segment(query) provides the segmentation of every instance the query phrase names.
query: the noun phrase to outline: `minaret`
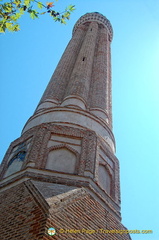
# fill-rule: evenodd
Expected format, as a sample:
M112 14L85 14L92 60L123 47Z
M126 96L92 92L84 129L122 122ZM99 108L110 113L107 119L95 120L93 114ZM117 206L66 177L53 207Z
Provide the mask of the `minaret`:
M111 78L111 53L110 46L113 35L112 27L108 19L98 12L93 13L88 13L81 17L74 26L72 38L59 62L51 79L32 117L28 120L23 129L21 137L12 142L7 152L1 165L1 194L7 196L7 190L14 199L16 196L16 189L23 189L19 194L21 200L26 198L23 192L28 193L27 197L34 198L34 204L38 202L39 210L45 212L45 223L51 218L46 216L51 214L52 223L56 229L58 238L56 239L67 239L65 235L70 239L75 239L66 229L90 229L95 228L97 231L95 235L83 236L84 232L79 232L80 236L76 234L76 239L96 239L98 234L99 239L105 239L101 229L126 229L121 225L120 202L119 161L115 156L115 142L112 130ZM92 225L87 218L87 225L78 225L76 221L82 222L81 217L73 217L69 226L61 220L54 219L54 215L58 217L62 208L70 206L70 202L76 199L77 207L82 201L84 196L90 199L93 204L103 209L95 221L96 225ZM53 225L41 224L39 227L40 231L39 235L31 235L34 233L28 225L28 232L31 237L38 239L46 234L47 238L42 239L51 239L47 234L46 226L50 227ZM107 239L130 239L128 234L120 234L116 232L114 235L110 234ZM90 209L89 203L85 200L82 208L85 213L87 207ZM91 222L95 220L96 209L93 209ZM99 221L103 212L104 216L105 225ZM70 217L77 213L75 210L71 210ZM31 213L27 215L31 218L35 214ZM32 227L36 224L32 219ZM59 202L59 198L65 205ZM52 208L54 203L54 211Z

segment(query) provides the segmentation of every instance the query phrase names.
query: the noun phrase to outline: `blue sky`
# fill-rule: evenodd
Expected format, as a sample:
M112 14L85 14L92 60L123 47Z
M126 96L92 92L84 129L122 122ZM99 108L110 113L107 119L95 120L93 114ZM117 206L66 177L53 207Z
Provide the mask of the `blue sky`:
M131 235L133 240L159 240L159 234L158 221L159 211L158 203L159 199L158 175L159 171L159 123L158 125L159 112L158 108L159 102L159 96L158 92L159 86L159 0L110 0L102 0L98 1L90 0L60 0L56 5L56 9L61 11L69 4L76 4L76 10L72 15L70 20L66 26L54 23L49 16L43 16L38 20L31 20L27 15L22 18L21 22L21 31L17 33L7 33L0 36L1 67L0 98L0 110L1 114L0 125L1 146L0 151L0 158L2 159L10 143L20 136L22 128L27 120L33 113L62 54L67 44L71 37L73 26L80 16L88 12L96 11L101 13L109 19L114 29L114 35L112 43L112 70L113 92L113 130L116 141L116 155L119 159L120 163L122 223L130 230L152 230L154 234L137 234Z

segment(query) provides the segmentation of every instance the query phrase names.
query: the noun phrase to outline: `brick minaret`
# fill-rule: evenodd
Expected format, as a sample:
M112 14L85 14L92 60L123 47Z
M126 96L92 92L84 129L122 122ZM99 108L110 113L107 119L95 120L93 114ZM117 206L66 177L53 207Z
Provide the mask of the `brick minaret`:
M1 233L2 239L53 239L47 232L48 227L54 227L56 231L55 239L105 239L105 234L102 230L125 230L121 223L120 204L119 163L115 155L115 142L112 130L111 84L111 53L110 48L113 32L110 22L102 15L96 12L86 14L79 19L73 28L73 35L33 115L27 122L23 129L21 137L12 142L1 165L1 201L2 206ZM116 233L107 233L107 239L130 239L129 235ZM93 234L88 234L87 230L94 230ZM9 238L10 231L14 238Z

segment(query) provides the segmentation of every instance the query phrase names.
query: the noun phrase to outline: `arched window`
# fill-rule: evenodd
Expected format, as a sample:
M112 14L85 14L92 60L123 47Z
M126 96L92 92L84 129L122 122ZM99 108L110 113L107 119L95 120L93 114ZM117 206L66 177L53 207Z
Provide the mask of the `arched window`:
M21 151L18 153L9 161L7 169L4 175L4 177L6 177L13 174L14 173L20 170L21 170L22 165L25 158L26 153L25 151Z

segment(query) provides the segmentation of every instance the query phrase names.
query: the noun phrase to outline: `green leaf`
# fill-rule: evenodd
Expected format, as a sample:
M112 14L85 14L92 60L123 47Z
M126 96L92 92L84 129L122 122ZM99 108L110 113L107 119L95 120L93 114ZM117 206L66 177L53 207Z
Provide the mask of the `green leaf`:
M19 31L20 30L20 26L17 24L13 26L13 31Z
M4 33L6 28L6 25L5 24L1 24L0 22L0 33Z
M6 22L6 28L10 29L9 28L12 26L12 23L10 22Z
M7 12L11 12L12 10L12 5L8 3L6 3L2 6L6 13Z
M56 21L60 21L62 20L58 17L54 17L52 18Z
M20 7L18 6L22 3L21 2L20 0L16 0L13 2L17 7L18 8Z
M42 9L43 8L43 4L40 2L38 2L37 5L39 9Z
M66 22L64 18L62 18L61 21L62 24L66 24Z
M75 5L70 5L66 8L66 12L68 10L71 12L75 10Z
M21 7L19 10L21 15L25 14L24 13L24 7Z
M24 0L24 5L28 7L30 4L31 0Z
M5 33L5 31L0 25L0 33Z
M36 10L31 10L30 15L31 18L33 19L38 18L38 12L34 11Z
M23 13L19 12L15 14L10 17L13 21L17 21L21 16Z
M11 32L15 31L15 25L14 27L13 23L7 22L6 24L6 28Z
M70 12L67 11L63 16L65 18L70 19Z

